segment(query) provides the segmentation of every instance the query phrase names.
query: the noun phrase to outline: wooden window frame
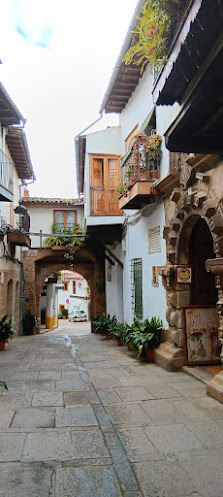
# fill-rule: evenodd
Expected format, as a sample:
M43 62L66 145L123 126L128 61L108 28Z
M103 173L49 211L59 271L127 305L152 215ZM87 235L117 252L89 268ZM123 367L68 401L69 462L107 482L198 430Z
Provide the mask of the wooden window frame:
M74 225L77 224L77 210L73 210L55 209L53 212L53 223L56 224L57 224L55 219L56 217L56 213L59 212L63 212L64 216L64 228L62 229L66 229L67 227L67 213L69 213L71 212L75 214L75 220Z
M127 153L131 148L133 144L134 139L136 135L139 131L139 125L137 124L131 131L125 139L125 153Z
M68 286L68 282L63 282L65 288L62 290L67 292L69 290Z
M118 193L116 193L116 187L120 180L120 155L112 154L89 154L90 160L90 196L91 198L90 203L90 207L91 215L95 215L97 216L102 215L106 216L113 215L113 216L122 215L122 211L118 207ZM103 192L105 193L105 207L104 212L99 212L93 208L92 195L93 191ZM94 169L93 165L95 160L103 160L102 182L102 186L98 187L94 185ZM117 182L115 186L109 185L109 176L108 172L109 170L109 160L117 160L117 176L116 180ZM114 197L116 196L117 209L116 212L111 214L111 210L109 206L110 201L109 197L110 191Z

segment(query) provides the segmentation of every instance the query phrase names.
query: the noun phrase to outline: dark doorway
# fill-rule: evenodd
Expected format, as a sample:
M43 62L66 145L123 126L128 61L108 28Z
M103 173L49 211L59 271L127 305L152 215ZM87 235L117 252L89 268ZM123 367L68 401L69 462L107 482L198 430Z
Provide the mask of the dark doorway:
M213 239L207 224L201 217L196 223L192 231L189 246L189 263L193 268L193 282L191 286L191 305L215 305L218 299L218 294L215 285L214 276L206 271L205 266L205 261L208 259L215 258L215 254L213 250Z

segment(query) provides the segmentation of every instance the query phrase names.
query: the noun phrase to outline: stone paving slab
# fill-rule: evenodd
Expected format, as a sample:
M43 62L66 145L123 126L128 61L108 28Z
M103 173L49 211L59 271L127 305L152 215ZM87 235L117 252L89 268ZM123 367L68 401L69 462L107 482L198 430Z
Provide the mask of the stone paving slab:
M36 336L16 338L6 352L0 354L0 376L7 375L9 391L0 391L0 497L196 497L222 497L223 433L223 405L206 395L205 385L182 372L170 373L153 364L138 360L124 347L118 347L115 343L88 332L88 323L63 323L61 328Z
M61 461L73 458L73 450L71 438L69 431L65 431L61 432L55 430L50 432L44 431L36 433L29 433L27 434L21 459L23 462L38 461Z
M15 411L7 409L7 408L2 407L2 405L1 404L0 411L0 430L4 430L3 431L10 426L15 413Z
M84 431L71 431L71 438L73 446L74 458L78 459L79 458L89 458L87 459L98 458L109 457L109 453L105 443L104 438L99 430L93 432L89 430Z
M35 497L48 496L52 487L52 469L44 467L44 465L36 463L34 464L10 463L5 464L0 464L0 497Z
M138 386L140 387L115 388L115 391L123 402L135 402L144 400L153 399L154 397L148 391L145 387L144 387Z
M204 446L195 435L192 434L190 430L186 428L183 424L170 424L172 425L155 426L145 427L145 432L147 436L152 443L157 449L160 452L164 454L173 454L182 452L187 451L191 451L198 450L204 448Z
M1 431L0 436L0 462L19 461L20 461L21 456L25 439L25 434L21 433L2 433Z
M84 467L65 469L56 468L56 480L55 497L117 497L121 497L121 493L114 469L111 467L103 467Z
M11 426L14 428L23 428L27 431L30 428L47 428L55 426L55 410L31 409L17 411L12 422Z
M108 405L106 409L111 419L112 423L116 424L122 424L120 423L129 424L138 424L140 425L149 421L149 419L145 412L143 410L139 405L131 404L126 404L124 405Z
M64 405L63 394L62 392L50 392L40 391L42 392L38 392L34 393L32 401L32 407L61 407Z
M71 408L68 407L64 409L60 408L56 409L56 427L80 426L93 426L98 424L92 408L89 406L74 406Z
M186 469L175 462L165 461L150 461L149 464L146 462L135 463L133 466L145 497L187 497L197 491L196 485L189 472L185 470Z

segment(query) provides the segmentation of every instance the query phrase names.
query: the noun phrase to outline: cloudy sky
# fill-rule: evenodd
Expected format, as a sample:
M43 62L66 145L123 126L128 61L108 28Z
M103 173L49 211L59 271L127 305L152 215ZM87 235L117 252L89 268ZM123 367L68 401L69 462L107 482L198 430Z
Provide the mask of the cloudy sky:
M136 6L138 0L71 0L0 0L0 58L3 63L0 67L0 80L27 121L25 129L32 161L37 179L35 183L29 187L30 195L35 196L72 198L76 196L75 177L74 136L99 116L98 111Z

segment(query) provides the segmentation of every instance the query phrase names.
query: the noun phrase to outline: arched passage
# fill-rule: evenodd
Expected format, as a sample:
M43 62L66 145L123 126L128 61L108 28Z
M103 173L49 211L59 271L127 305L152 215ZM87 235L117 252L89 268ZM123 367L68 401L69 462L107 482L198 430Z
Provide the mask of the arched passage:
M49 249L37 249L34 251L28 251L24 255L24 260L25 300L25 312L29 310L36 315L40 326L41 321L41 291L44 281L53 274L55 274L62 270L70 270L71 266L70 260L65 257L66 248L60 251ZM86 248L80 249L75 255L73 265L73 269L84 277L88 283L91 295L90 310L90 319L106 312L105 291L104 259L104 255L98 251L90 250Z

